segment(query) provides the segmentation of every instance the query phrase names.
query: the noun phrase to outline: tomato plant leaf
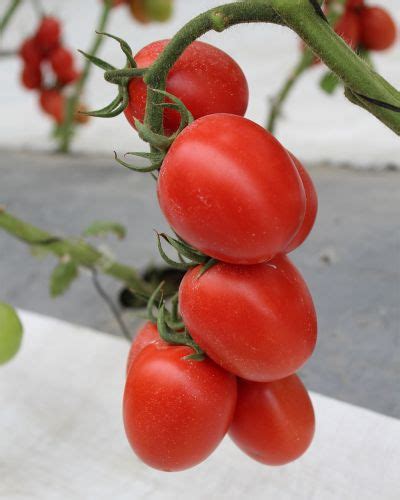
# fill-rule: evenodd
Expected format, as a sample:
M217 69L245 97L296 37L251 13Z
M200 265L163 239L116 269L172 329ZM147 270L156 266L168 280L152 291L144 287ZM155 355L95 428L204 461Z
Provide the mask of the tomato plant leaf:
M126 230L124 226L118 223L106 221L94 221L82 234L87 237L90 236L103 236L110 232L115 234L119 239L123 239L126 235Z
M69 260L67 261L61 261L54 269L51 275L50 280L50 294L53 298L61 295L65 293L70 286L74 279L78 278L78 268L74 261Z

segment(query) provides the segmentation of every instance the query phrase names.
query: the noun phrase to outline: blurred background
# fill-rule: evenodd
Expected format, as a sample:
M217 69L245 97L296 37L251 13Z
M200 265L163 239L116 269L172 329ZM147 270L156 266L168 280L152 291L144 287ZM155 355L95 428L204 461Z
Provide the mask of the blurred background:
M400 226L399 222L400 190L400 150L398 137L372 116L348 102L340 89L331 97L319 90L318 83L325 70L321 64L309 70L299 81L285 105L276 135L309 169L318 190L320 207L316 225L308 240L292 257L309 284L319 315L319 344L313 357L301 373L310 389L400 418L400 401L398 396L400 331ZM53 125L39 110L37 95L22 88L20 84L21 61L15 57L1 57L0 62L0 204L13 214L55 234L70 236L77 235L94 220L114 220L127 226L128 235L121 244L110 238L91 242L111 255L142 270L151 262L159 262L153 230L166 228L159 211L152 178L127 171L113 161L113 150L120 152L142 150L146 147L121 115L113 119L93 119L79 130L73 142L71 155L54 154L55 145L50 136ZM89 275L84 272L63 297L51 300L48 291L48 279L55 264L53 257L34 259L27 247L0 230L0 298L16 306L96 328L107 333L120 334L119 327L94 288ZM299 40L290 30L275 26L253 25L234 27L221 34L209 33L202 38L228 52L242 67L250 85L250 101L247 116L261 124L265 124L271 97L276 93L299 57ZM135 52L153 40L171 37L184 23L199 13L221 3L215 0L176 0L172 19L168 22L143 25L135 22L125 7L113 10L107 30L127 40ZM60 18L64 27L66 45L72 49L88 49L101 9L100 0L42 0L45 11ZM1 40L1 51L17 49L24 38L32 34L38 22L32 2L25 1L11 21ZM115 87L105 82L99 69L93 68L84 92L84 101L90 109L97 109L109 103L115 94ZM400 48L398 40L391 50L371 55L377 70L396 87L400 88ZM106 39L98 55L120 68L125 62L117 42ZM122 286L109 278L101 277L102 285L117 305ZM385 6L399 25L400 21L399 0L374 0L374 4ZM132 330L139 321L132 311L124 312L127 323Z

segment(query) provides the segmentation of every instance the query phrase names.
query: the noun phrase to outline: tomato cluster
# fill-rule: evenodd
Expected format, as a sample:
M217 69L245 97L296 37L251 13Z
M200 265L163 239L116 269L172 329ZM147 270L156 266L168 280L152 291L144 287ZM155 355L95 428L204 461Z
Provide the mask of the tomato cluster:
M65 100L64 89L79 78L79 73L75 66L74 58L70 50L63 46L61 38L62 32L60 20L46 15L41 21L35 33L23 42L19 52L23 65L21 80L22 85L29 90L35 90L39 92L39 103L42 110L58 124L62 123L64 118ZM77 123L84 123L89 118L76 112L75 119ZM80 111L85 107L79 106Z
M134 18L136 20L141 23L146 24L150 22L165 22L171 17L173 9L173 0L113 0L113 7L117 7L123 5L127 5L131 14Z
M335 25L335 30L354 50L360 46L367 50L380 51L390 48L395 43L397 29L393 19L387 11L381 7L377 6L370 6L366 5L364 0L347 0L344 14Z
M160 338L161 327L150 321L139 330L129 353L123 408L125 429L133 450L148 465L166 471L179 471L200 463L215 449L226 434L249 456L265 464L280 465L298 458L308 447L313 437L315 421L312 403L296 372L310 356L316 344L317 322L313 302L305 281L286 255L300 245L311 231L317 212L317 195L311 178L300 162L263 128L244 117L248 101L247 80L237 63L222 51L202 42L194 42L184 51L167 76L167 91L182 100L196 119L179 133L166 153L159 172L157 186L160 207L182 245L187 245L214 264L190 266L179 287L179 310L182 322L169 328L175 330L174 345ZM143 120L147 88L140 77L131 79L129 86L130 101L125 114L132 125L135 119ZM168 42L159 40L144 48L134 57L139 67L149 67ZM164 129L168 135L178 129L179 117L175 109L167 108L164 114ZM203 360L194 359L191 344L179 345L188 335L205 356Z

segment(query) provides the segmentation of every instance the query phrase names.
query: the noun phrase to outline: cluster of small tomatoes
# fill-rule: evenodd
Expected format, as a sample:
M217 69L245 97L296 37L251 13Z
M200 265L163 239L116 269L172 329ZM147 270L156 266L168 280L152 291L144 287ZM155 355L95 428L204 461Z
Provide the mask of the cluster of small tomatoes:
M127 5L134 19L141 23L146 24L150 22L165 22L171 17L173 9L173 0L113 0L113 6L115 7L123 5Z
M79 73L75 67L74 58L70 50L64 47L61 39L62 31L60 21L53 16L44 16L41 21L35 33L24 41L19 51L19 55L23 63L21 82L26 89L38 91L40 108L58 124L63 123L65 108L65 91L67 86L75 82L79 77ZM75 121L79 123L85 123L89 117L82 114L75 113Z
M395 43L397 29L394 20L386 10L378 6L370 6L366 5L364 0L347 0L344 13L335 26L335 30L354 50L360 46L369 51L381 51L389 48Z
M179 288L179 310L185 329L175 327L175 335L188 334L206 355L202 361L194 359L191 345L174 345L161 339L157 324L149 321L139 330L130 350L123 406L126 434L135 453L148 465L164 471L178 471L197 465L212 453L227 433L244 453L263 464L282 465L301 456L312 441L315 424L313 407L307 392L296 372L311 355L316 343L317 323L313 302L305 281L286 254L294 250L306 239L315 221L317 210L317 195L309 174L297 159L265 129L244 117L248 102L248 86L242 70L232 58L216 47L196 40L185 50L168 74L166 90L180 99L195 118L175 139L164 158L157 181L158 198L162 212L181 241L195 252L213 259L213 266L194 265L185 274ZM129 82L130 103L124 112L130 123L144 118L147 87L138 76ZM163 40L147 45L134 57L138 67L149 67L169 41ZM178 129L179 115L175 109L166 108L163 117L165 134L171 134Z

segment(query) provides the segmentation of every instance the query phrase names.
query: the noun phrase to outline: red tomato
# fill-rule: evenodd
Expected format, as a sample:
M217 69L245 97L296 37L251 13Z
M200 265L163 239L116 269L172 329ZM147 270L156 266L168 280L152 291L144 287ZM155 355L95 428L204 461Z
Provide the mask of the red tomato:
M306 207L304 219L298 231L293 239L285 250L285 254L294 250L303 243L311 231L315 222L318 208L318 200L316 191L312 180L307 171L296 157L290 153L289 153L294 163L301 178L304 187L306 199Z
M158 341L163 342L159 335L158 330L156 325L149 321L148 321L140 327L136 334L135 338L134 338L129 351L127 362L127 372L128 372L132 363L136 358L141 351L149 344Z
M74 63L74 59L72 54L70 50L69 50L61 46L52 51L49 58L52 68L56 75L61 75L66 73L64 72L69 72L73 69Z
M203 361L186 360L182 358L194 352L190 348L183 346L169 346L156 342L145 347L132 364L127 377L124 396L123 409L125 429L129 441L136 454L147 464L155 468L166 471L179 471L195 466L211 454L226 434L232 419L236 401L236 379L207 358Z
M240 67L229 55L217 48L204 42L194 41L183 53L168 74L166 90L183 101L195 118L215 113L226 112L243 116L246 112L248 101L248 88L246 79ZM143 122L146 99L146 86L141 78L133 78L129 84L129 104L125 111L125 115L133 127L134 117ZM147 67L151 65L169 42L169 40L161 40L147 45L136 54L135 59L138 67ZM164 113L164 125L165 133L169 135L176 131L180 122L180 114L174 110L167 109Z
M392 18L387 11L379 7L366 7L360 12L361 34L361 42L366 49L379 51L387 49L393 45L396 39L397 29L395 24Z
M364 6L364 0L347 0L346 4L346 8L349 9L353 9L358 10Z
M23 61L28 65L35 66L39 66L43 58L43 56L37 43L35 38L27 38L23 43L19 50L19 54Z
M66 70L61 73L58 74L58 82L63 85L66 85L74 82L80 77L80 73L78 72L73 68L66 68Z
M277 140L262 127L242 117L225 114L215 114L198 119L185 129L173 143L164 160L158 182L158 195L162 211L173 229L186 241L206 254L223 261L242 264L252 264L268 260L285 249L302 223L305 210L305 193L300 177L287 152Z
M360 41L360 22L358 14L351 10L346 10L343 15L335 25L334 29L337 34L342 37L349 46L354 49L359 45Z
M312 441L315 429L315 419L313 407L306 389L297 375L292 375L284 379L265 383L250 382L238 379L238 398L234 418L229 431L230 437L241 450L255 460L268 465L283 465L296 459L304 453Z
M25 64L21 76L21 82L24 87L30 90L37 89L41 88L42 80L42 76L40 66L32 65Z
M49 51L57 47L60 39L61 31L61 27L60 23L56 18L48 16L49 17L43 17L38 29L36 36L36 41L40 48L44 51Z
M41 107L45 113L53 117L56 122L60 124L63 120L64 116L64 97L58 90L54 89L48 89L42 91L40 95L40 103Z
M245 379L263 382L283 378L297 371L310 356L315 346L317 333L317 321L313 302L307 286L299 272L286 256L281 255L269 262L250 266L239 266L220 262L214 265L199 278L200 266L192 269L186 273L180 285L179 294L180 311L187 329L197 344L217 363L227 370Z

